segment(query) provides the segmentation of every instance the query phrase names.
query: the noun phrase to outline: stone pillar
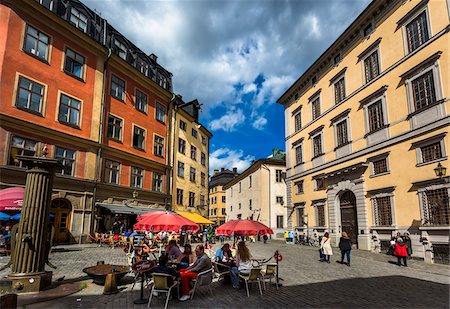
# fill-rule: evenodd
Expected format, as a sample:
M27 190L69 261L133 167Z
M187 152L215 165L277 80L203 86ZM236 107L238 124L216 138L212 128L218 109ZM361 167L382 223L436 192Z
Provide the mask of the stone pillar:
M59 164L57 160L43 158L23 156L17 157L28 167L26 181L25 194L20 218L16 245L14 250L12 270L8 277L12 282L12 288L20 292L38 292L51 284L52 272L45 272L45 264L48 257L49 247L49 233L48 231L50 207L55 169Z

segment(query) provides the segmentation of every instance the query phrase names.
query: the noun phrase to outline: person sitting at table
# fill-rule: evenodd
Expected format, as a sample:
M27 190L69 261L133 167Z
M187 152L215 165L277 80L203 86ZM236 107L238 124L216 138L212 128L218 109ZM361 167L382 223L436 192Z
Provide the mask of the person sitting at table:
M173 268L167 265L169 260L168 255L164 254L160 256L158 261L158 265L149 270L146 274L158 273L162 273L171 275L172 277L173 278L169 278L169 286L173 284L174 279L179 277L180 276L178 272Z
M230 272L233 288L239 289L239 273L247 274L251 271L252 267L251 254L249 250L244 241L240 241L238 244L238 247L236 255L236 266L232 267Z
M189 294L190 290L189 281L197 278L198 274L204 271L208 270L212 268L211 259L204 253L205 249L203 245L197 245L195 251L197 258L193 265L187 268L180 271L180 280L181 280L183 296L180 299L180 301L185 301L191 298Z
M171 240L166 247L166 252L168 255L169 259L178 259L178 257L182 255L182 253L175 240Z
M178 269L178 270L186 268L193 264L195 260L195 257L192 251L192 248L190 244L186 244L184 247L184 252L178 257L177 261L179 262Z

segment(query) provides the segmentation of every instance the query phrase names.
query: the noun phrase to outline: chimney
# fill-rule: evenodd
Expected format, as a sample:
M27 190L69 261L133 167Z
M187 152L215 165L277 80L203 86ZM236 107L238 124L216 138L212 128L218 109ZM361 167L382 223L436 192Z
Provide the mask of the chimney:
M237 174L237 169L235 166L233 169L233 173L236 174Z
M149 58L153 60L155 62L157 62L157 58L158 58L156 55L152 53L152 54L149 55Z
M219 170L215 169L214 171L214 175L217 175L219 172Z
M226 169L222 167L221 170L221 172L224 172L225 170Z

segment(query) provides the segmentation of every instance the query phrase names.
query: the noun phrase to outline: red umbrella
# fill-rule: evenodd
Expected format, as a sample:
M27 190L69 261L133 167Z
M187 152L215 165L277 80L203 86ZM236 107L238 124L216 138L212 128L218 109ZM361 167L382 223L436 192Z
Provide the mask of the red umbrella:
M12 188L8 188L1 190L0 191L0 211L20 211L22 208L23 201L24 197L25 189L20 187L10 187Z
M177 232L181 230L186 231L192 232L196 232L200 227L194 222L177 214L169 212L158 211L154 211L138 216L138 222L134 226L134 230L145 230L155 232L163 231L170 232Z
M234 235L241 236L255 236L259 234L261 235L270 234L274 234L272 229L261 223L257 221L251 220L233 220L223 224L216 229L216 235L222 235L231 236L234 232Z

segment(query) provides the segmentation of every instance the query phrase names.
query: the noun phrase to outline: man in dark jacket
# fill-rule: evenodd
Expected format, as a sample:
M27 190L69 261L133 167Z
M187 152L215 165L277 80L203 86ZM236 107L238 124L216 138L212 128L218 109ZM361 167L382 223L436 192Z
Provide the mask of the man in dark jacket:
M346 254L347 260L346 266L350 266L350 255L352 243L348 236L346 232L342 232L342 237L340 238L339 247L341 251L341 264L345 263L344 262L344 257Z

